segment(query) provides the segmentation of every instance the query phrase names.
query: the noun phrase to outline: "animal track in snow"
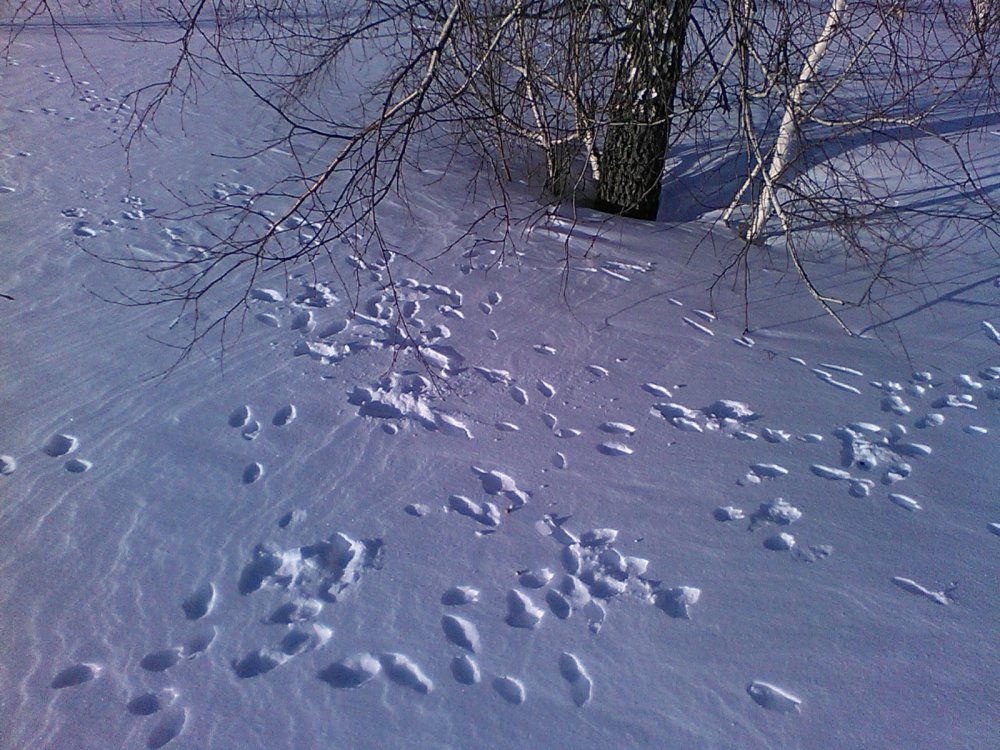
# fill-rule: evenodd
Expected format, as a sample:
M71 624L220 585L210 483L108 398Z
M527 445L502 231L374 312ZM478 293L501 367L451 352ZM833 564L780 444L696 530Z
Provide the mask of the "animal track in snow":
M871 480L853 477L850 473L842 469L827 466L820 464L813 464L810 468L813 474L822 478L837 481L844 481L848 482L850 494L856 497L868 497L874 484Z
M514 401L523 406L527 405L529 400L527 393L525 390L517 386L512 386L510 390L510 394Z
M688 317L683 317L682 320L688 325L698 331L706 335L714 337L714 332L706 326Z
M465 423L457 418L443 413L437 413L435 417L436 424L439 430L444 434L456 437L463 437L467 439L472 439L473 435L471 431Z
M466 654L462 654L453 658L450 667L454 679L461 684L470 685L478 684L481 680L481 674L477 662L470 656Z
M360 653L345 658L328 666L319 672L319 678L333 687L340 689L358 688L375 677L383 669L380 661L370 653Z
M251 289L250 293L250 297L255 300L271 303L279 303L284 301L284 295L277 290L268 288L259 287Z
M294 315L290 323L290 329L300 331L306 334L312 332L315 328L315 320L312 311L308 310L304 310Z
M663 386L653 383L645 383L642 387L643 390L655 396L662 398L671 398L672 394L670 390Z
M474 465L470 468L480 480L483 491L490 495L495 496L502 495L512 502L511 509L516 509L525 505L530 498L530 494L518 488L514 479L508 475L497 470L486 470Z
M74 436L66 434L58 433L51 436L43 446L42 450L50 457L60 457L72 453L77 450L80 441Z
M556 393L555 387L543 380L539 379L536 384L537 390L546 398L552 398Z
M52 689L60 689L78 686L91 681L99 676L103 671L103 666L95 663L89 663L85 662L70 666L60 671L54 678L51 683Z
M519 584L526 588L537 589L544 588L554 578L554 573L548 568L543 568L539 569L529 569L519 572L518 579Z
M953 583L947 588L941 591L933 591L925 587L911 579L897 576L891 579L895 585L907 592L925 597L938 604L946 606L952 603L951 593L955 589L957 584Z
M417 664L404 654L390 652L382 654L380 659L384 673L391 681L425 695L434 689L433 683Z
M565 651L560 656L558 661L560 673L564 679L570 684L570 691L571 697L576 706L583 707L591 700L593 683L578 657Z
M166 710L153 729L148 737L147 746L150 750L156 750L165 746L179 736L183 731L187 718L187 709L183 707L173 707Z
M17 467L17 463L14 457L7 455L0 455L0 474L5 476L13 474Z
M248 441L253 441L259 436L261 429L261 424L255 420L250 420L246 426L245 425L241 431L241 437Z
M699 588L688 586L681 586L656 592L654 596L654 604L673 618L690 619L690 607L699 601L702 592Z
M243 483L248 485L256 482L264 475L264 468L262 464L258 462L253 462L245 467L242 476Z
M721 522L725 522L738 520L742 520L745 516L744 512L742 509L732 506L719 506L713 513L714 518Z
M616 529L594 528L577 535L566 527L567 518L557 518L550 514L536 524L536 528L543 536L549 536L561 546L559 560L566 573L557 583L546 590L545 601L552 613L560 620L567 619L580 610L587 619L590 631L595 634L600 631L606 618L605 604L620 596L631 596L648 603L661 603L668 594L657 597L660 592L659 583L649 581L644 577L649 562L641 558L624 555L614 546L618 533Z
M921 505L914 499L902 494L896 493L889 493L888 498L895 504L909 511L917 511L922 509Z
M737 483L743 485L760 483L762 479L774 479L785 476L790 472L781 465L769 463L756 463L750 465L748 473Z
M511 676L505 675L496 678L493 682L493 688L505 701L516 706L524 703L526 696L526 692L523 683L519 680Z
M538 627L544 615L544 611L535 605L527 596L516 590L511 589L507 594L507 613L505 620L511 627L526 629L534 629Z
M447 640L451 643L473 653L478 653L481 647L481 639L477 628L470 620L454 615L444 615L441 621L442 629Z
M140 666L145 670L151 672L163 672L179 663L181 656L181 650L176 647L169 648L150 653L144 656L140 662Z
M462 495L453 494L449 497L448 504L449 509L459 514L470 518L488 527L497 527L500 523L500 513L495 504L489 502L477 503Z
M700 415L694 410L676 403L657 403L652 407L654 411L680 430L691 432L703 432L703 428L698 420Z
M766 538L763 543L766 548L773 551L787 551L793 549L796 544L796 540L792 534L785 532L778 532Z
M599 429L604 432L611 434L630 435L635 434L636 428L626 423L620 422L605 422L600 425Z
M229 426L233 428L243 428L250 422L252 415L251 408L247 405L243 405L234 410L230 415L228 419Z
M633 449L628 446L618 442L605 442L598 445L598 451L605 455L612 456L623 456L630 455L634 453Z
M297 416L297 410L294 404L287 404L287 405L280 407L275 413L272 420L272 424L279 427L286 426L295 420Z
M459 606L479 601L480 591L474 587L468 586L455 586L445 591L441 598L441 603L447 606Z
M764 681L755 680L747 686L747 692L756 703L766 709L783 713L798 712L802 702L799 698L784 689Z
M177 699L177 692L168 688L158 692L151 692L142 694L130 700L126 705L127 712L135 716L149 716L172 704Z
M855 394L860 395L861 391L856 387L838 380L828 371L818 368L813 368L812 371L820 380L836 388Z
M93 465L91 461L78 458L71 458L65 462L64 467L69 473L84 473L90 470Z

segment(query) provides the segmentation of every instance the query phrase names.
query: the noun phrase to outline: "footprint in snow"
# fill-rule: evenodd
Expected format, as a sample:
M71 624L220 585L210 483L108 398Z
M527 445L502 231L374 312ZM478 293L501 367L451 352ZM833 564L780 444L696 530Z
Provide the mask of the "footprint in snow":
M269 288L258 287L252 289L250 293L250 297L255 300L272 303L278 303L284 301L284 295L277 290Z
M448 606L459 606L479 601L480 591L474 587L468 586L455 586L445 591L441 598L441 604Z
M17 467L17 463L14 457L7 455L0 455L0 475L9 475L13 474Z
M259 313L254 317L257 321L269 327L276 328L281 328L280 320L275 315L268 313Z
M403 654L390 652L382 654L380 659L383 670L388 679L402 686L407 687L421 694L426 694L434 690L434 684L418 665L407 656Z
M623 456L630 455L634 453L633 449L622 443L616 442L605 442L598 445L598 451L605 455L612 456Z
M287 405L280 407L275 413L272 420L272 424L279 427L286 426L295 420L297 416L297 410L294 404L287 404Z
M206 616L212 609L215 603L216 591L215 586L211 583L207 583L199 587L186 598L181 606L187 619L194 621L198 620Z
M234 410L230 415L228 419L229 426L233 428L243 428L250 422L252 415L252 409L247 405L243 405Z
M42 447L43 452L52 457L60 457L76 451L79 446L79 441L77 437L67 434L58 433L51 436Z
M738 484L742 485L751 484L758 484L764 479L774 479L788 475L789 471L785 468L777 464L763 463L755 463L750 466L748 472L743 479L739 480Z
M507 702L515 706L521 705L525 701L526 693L523 683L519 680L511 676L502 676L496 678L493 682L493 689Z
M715 336L714 332L706 326L688 317L682 317L683 321L688 325L703 334L713 337Z
M264 468L262 464L258 462L254 462L245 467L242 476L243 483L248 485L256 482L263 476Z
M747 686L747 692L756 703L766 709L782 713L798 712L802 702L799 698L784 689L764 681L755 680Z
M925 597L938 604L946 606L952 603L953 599L952 594L957 586L957 582L953 583L942 591L933 591L908 578L896 576L891 579L894 584L903 590L913 594Z
M60 671L54 678L51 684L52 689L60 689L78 686L91 681L99 676L103 671L103 666L95 663L87 663L85 662L70 666Z
M449 642L474 654L479 653L481 646L481 638L477 627L470 621L456 615L449 615L442 616L441 624L445 637Z
M558 663L561 676L569 683L571 697L576 706L583 707L591 700L593 683L578 657L567 652L560 654Z
M258 649L237 660L232 661L232 666L238 678L243 679L250 679L268 673L288 660L287 655L266 649Z
M614 434L630 436L635 433L636 428L626 423L620 422L605 422L598 427L602 431L610 434Z
M450 667L454 679L458 682L465 685L471 685L478 684L481 680L481 675L479 667L475 659L467 654L462 654L453 658Z
M179 663L181 656L181 649L177 647L170 648L150 653L144 656L140 662L140 667L149 672L163 672Z
M534 629L538 627L544 616L544 610L538 607L523 593L513 589L508 592L507 599L507 614L504 620L512 627L526 629Z
M183 731L187 718L187 709L183 707L167 709L152 730L148 738L147 747L151 750L156 750L163 747L178 737Z
M175 690L168 688L158 692L150 692L139 695L130 700L126 705L126 709L128 713L134 716L150 716L173 704L176 699L178 694Z
M93 465L91 461L78 458L71 458L65 462L64 467L69 473L84 473L90 470Z

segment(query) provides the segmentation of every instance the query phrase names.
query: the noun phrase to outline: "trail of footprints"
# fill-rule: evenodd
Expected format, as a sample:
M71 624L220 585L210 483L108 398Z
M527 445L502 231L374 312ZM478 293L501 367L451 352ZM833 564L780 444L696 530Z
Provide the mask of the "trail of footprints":
M238 407L229 415L228 424L231 428L238 429L243 439L249 441L254 441L261 433L262 425L255 417L249 404ZM294 404L286 404L277 410L270 421L271 425L278 427L285 427L295 420L297 416L297 410ZM264 476L265 470L263 463L254 461L244 467L241 478L243 484L250 485L258 481Z
M412 353L415 367L354 388L346 397L361 417L378 420L386 433L395 434L408 423L455 438L472 439L479 425L436 407L434 385L426 370L441 378L479 378L486 386L502 389L517 406L537 410L539 419L557 440L572 440L585 434L584 425L563 425L552 406L560 388L542 377L522 381L507 370L469 361L450 343L451 327L466 320L465 296L456 289L411 278L399 278L395 296L383 290L346 315L332 285L295 274L301 290L292 298L267 286L251 289L249 302L260 325L294 332L293 354L327 366L359 353L397 347ZM579 612L592 633L598 634L616 597L631 596L650 603L674 618L689 620L702 592L689 584L666 588L645 577L647 561L622 554L616 547L617 530L595 528L576 536L563 518L546 515L538 530L557 543L556 565L519 571L518 586L505 593L505 624L516 629L536 629L550 616L561 622ZM262 676L299 654L326 646L334 632L319 620L325 606L342 600L379 561L382 540L356 540L340 533L313 545L288 550L258 545L239 580L239 592L246 596L267 585L288 591L288 599L267 618L282 634L275 644L252 651L231 661L236 676L245 679ZM856 421L832 429L840 455L808 466L815 477L845 485L850 496L869 497L878 483L891 488L911 476L914 461L932 454L929 446L911 439L907 425ZM794 434L773 426L756 428L761 416L743 402L723 398L699 409L675 402L672 388L648 381L640 388L654 399L649 412L679 431L778 445L798 442L824 446L823 433ZM444 611L440 631L452 654L447 668L455 683L470 688L486 681L499 698L515 706L527 701L530 679L500 671L486 678L480 662L488 651L472 613L481 595L477 588L457 585L442 594ZM987 367L976 378L962 374L953 381L957 392L936 397L943 385L928 372L915 373L907 384L873 381L882 414L913 419L910 400L928 400L930 409L913 420L912 429L931 430L944 426L948 410L977 410L976 394L1000 402L1000 367ZM434 690L435 684L422 666L401 652L361 652L341 657L319 670L317 678L336 690L357 689L380 677L422 695ZM713 510L719 523L745 522L750 532L762 532L762 546L810 563L832 554L830 545L800 545L787 529L804 517L799 509L779 496L750 513L732 504ZM533 495L500 469L471 467L489 500L450 495L446 510L475 522L477 534L497 533L505 514L525 507ZM137 696L128 706L135 715L163 714L148 740L150 748L165 745L182 732L187 716L169 690ZM580 657L564 651L553 659L573 704L582 708L593 698L594 682ZM851 396L863 395L862 371L832 363L809 365L799 357L788 358L819 381ZM610 459L632 456L636 426L616 419L595 425L596 451ZM147 671L164 671L209 649L215 630L197 633L183 645L149 653L139 663ZM781 712L799 711L801 700L780 686L756 679L747 686L748 697L763 708ZM100 676L101 666L85 662L62 670L53 681L54 689L80 685ZM737 485L779 481L790 469L766 460L750 464ZM350 254L344 259L373 284L384 285L392 252L373 262ZM249 406L240 406L227 421L245 440L254 441L264 428ZM216 592L210 584L195 591L182 608L195 621L210 613ZM939 592L899 575L891 580L899 589L945 604L951 603L953 586ZM212 198L224 202L251 200L253 187L222 181L213 187ZM714 314L698 309L680 321L708 340L715 339ZM598 271L622 282L653 269L608 260ZM59 434L46 443L45 453L59 457L77 450L76 437ZM281 227L308 243L319 228L294 218ZM68 209L79 238L95 235L83 209ZM147 218L143 201L130 195L122 218L130 222ZM476 304L481 315L493 317L504 298L494 291ZM921 511L920 501L893 490L887 498L905 511ZM297 418L291 403L274 412L269 424L282 428ZM264 464L254 461L243 469L242 482L252 484L264 477ZM497 432L516 436L524 424L505 418L491 425ZM557 348L542 340L531 347L541 357L557 357ZM599 379L611 376L608 367L594 363L586 366L587 375ZM432 512L427 505L412 503L404 510L417 518ZM568 469L567 450L553 452L552 466ZM14 458L0 455L0 473L9 474L17 467ZM174 245L186 244L182 231L167 229L164 236ZM732 342L749 350L757 343L744 334ZM967 425L969 435L987 434L987 427ZM285 527L299 519L291 513L279 525ZM86 471L90 462L82 462L67 470ZM490 328L487 337L498 342L501 334ZM1000 535L1000 523L989 528Z

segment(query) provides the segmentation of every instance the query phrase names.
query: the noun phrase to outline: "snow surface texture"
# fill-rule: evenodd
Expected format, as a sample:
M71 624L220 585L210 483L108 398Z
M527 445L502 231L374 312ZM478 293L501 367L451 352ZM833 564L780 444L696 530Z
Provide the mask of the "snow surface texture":
M969 244L961 257L935 259L919 293L882 300L911 361L876 337L844 338L788 276L755 267L754 332L744 334L742 299L704 293L717 269L703 242L708 224L663 227L551 217L520 243L514 265L471 245L424 268L400 259L351 263L352 242L343 245L343 269L363 284L355 307L333 268L295 268L253 284L242 336L221 354L208 345L158 384L146 378L170 365L175 352L155 342L184 332L167 309L110 307L91 295L144 283L89 256L183 257L207 241L199 227L157 217L171 188L243 201L285 162L275 151L244 162L209 157L241 148L253 104L220 84L156 149L136 154L130 183L119 152L102 146L122 127L121 96L151 68L149 48L84 35L101 76L72 88L48 39L26 32L2 72L6 142L0 166L5 261L3 358L0 362L0 608L4 612L0 748L349 747L994 748L1000 671L996 618L999 596L1000 336L994 256ZM385 228L390 242L416 259L433 257L464 224L465 180L428 172L428 187ZM846 293L854 281L838 259L813 271ZM392 357L401 314L421 346ZM401 288L398 309L384 289L389 262ZM1000 140L984 131L984 154L1000 154ZM566 299L562 287L566 249L572 250ZM435 389L425 364L447 387Z

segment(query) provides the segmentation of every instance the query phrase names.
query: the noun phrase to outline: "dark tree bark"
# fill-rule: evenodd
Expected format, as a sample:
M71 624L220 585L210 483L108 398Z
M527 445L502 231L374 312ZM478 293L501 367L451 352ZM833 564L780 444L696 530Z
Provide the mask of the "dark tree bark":
M655 220L659 205L662 172L669 139L674 96L682 73L682 53L693 0L631 0L626 10L626 29L623 33L622 54L616 72L608 110L609 121L601 155L601 170L596 207L603 211L648 220Z

